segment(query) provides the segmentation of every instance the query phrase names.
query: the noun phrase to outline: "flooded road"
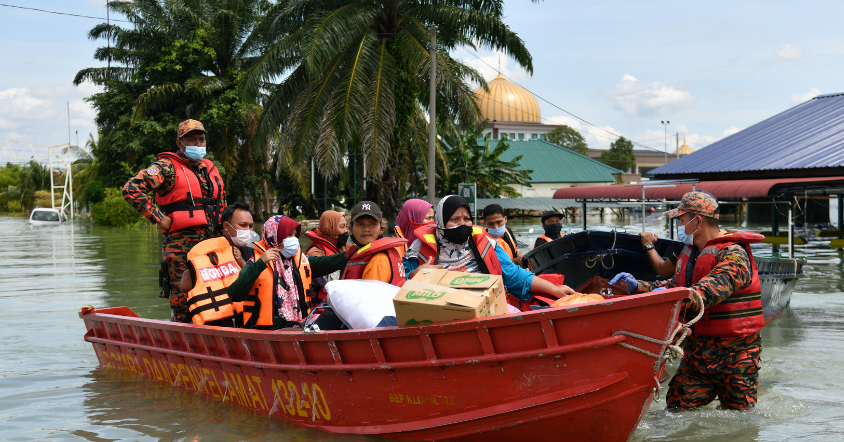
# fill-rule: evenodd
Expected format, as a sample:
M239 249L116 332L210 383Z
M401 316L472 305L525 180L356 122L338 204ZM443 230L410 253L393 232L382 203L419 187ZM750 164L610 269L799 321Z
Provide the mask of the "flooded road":
M100 368L90 343L83 342L84 326L76 312L87 303L97 307L128 306L144 318L168 319L168 301L158 297L157 276L161 235L153 228L129 229L106 228L78 222L56 227L30 227L24 217L0 216L0 303L5 317L0 322L0 439L11 441L74 440L107 441L179 440L216 441L249 440L277 441L310 440L382 440L334 435L317 430L306 429L152 381L144 381L126 372ZM711 407L688 413L664 413L664 402L653 404L631 441L711 440L716 441L844 440L844 271L841 254L814 240L796 251L809 259L792 299L791 308L764 328L758 407L752 412L719 411ZM531 244L540 232L537 219L510 223L521 241ZM648 229L665 237L665 221L655 217L647 220ZM597 218L590 220L590 228L608 229L625 223L608 220L603 226ZM627 218L627 230L636 234L641 227L641 220ZM770 253L770 246L753 250L759 254ZM579 223L564 226L579 232Z

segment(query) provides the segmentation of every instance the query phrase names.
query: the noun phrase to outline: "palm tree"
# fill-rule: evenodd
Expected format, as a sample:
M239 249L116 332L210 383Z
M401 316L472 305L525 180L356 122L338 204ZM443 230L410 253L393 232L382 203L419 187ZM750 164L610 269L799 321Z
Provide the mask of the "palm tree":
M382 208L387 216L394 215L407 184L406 177L416 171L415 158L424 158L428 137L427 113L430 52L429 24L439 26L437 41L437 121L444 127L456 122L473 124L478 121L479 109L467 80L487 85L478 72L450 56L451 51L460 46L501 49L532 73L532 59L523 42L503 21L503 2L491 0L447 0L435 2L419 0L358 1L322 0L281 0L268 10L265 18L253 33L253 40L269 37L262 56L247 72L242 91L248 99L263 94L264 111L258 129L258 139L272 139L277 148L279 169L284 168L296 179L302 192L307 193L308 164L313 156L322 175L335 176L344 165L349 153L362 152L368 174L381 190ZM277 78L284 78L278 85L270 82Z

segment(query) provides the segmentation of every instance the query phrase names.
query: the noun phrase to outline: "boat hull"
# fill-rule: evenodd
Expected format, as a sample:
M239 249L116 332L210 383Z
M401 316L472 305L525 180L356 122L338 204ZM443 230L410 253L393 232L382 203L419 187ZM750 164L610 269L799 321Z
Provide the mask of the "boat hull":
M138 318L129 308L119 307L80 314L88 329L84 340L91 342L102 366L135 372L146 377L305 426L314 427L335 433L358 434L405 440L521 440L528 439L626 441L650 405L665 361L618 345L621 341L651 353L662 354L666 346L615 333L622 330L666 341L676 327L682 303L690 291L677 289L558 309L433 325L319 333L251 331L174 323Z
M596 231L585 231L564 237L543 245L529 252L525 256L534 272L538 274L556 273L566 275L565 283L572 287L580 287L596 277L611 279L620 272L630 273L639 280L652 281L661 279L652 268L640 242L639 236L623 233ZM776 257L755 256L761 285L763 310L766 323L772 320L789 306L792 293L797 280L802 276L802 268L805 260L801 258L795 259ZM659 239L655 246L658 253L664 257L683 249L683 244L678 241Z

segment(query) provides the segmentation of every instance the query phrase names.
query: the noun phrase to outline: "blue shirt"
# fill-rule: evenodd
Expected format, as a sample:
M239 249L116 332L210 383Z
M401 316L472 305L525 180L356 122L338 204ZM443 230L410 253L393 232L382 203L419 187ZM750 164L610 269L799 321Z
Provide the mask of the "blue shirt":
M496 255L501 266L503 281L507 292L525 301L529 300L533 295L530 291L531 284L535 275L531 272L516 265L511 259L504 249L493 242L495 249ZM414 270L420 266L417 258L411 259L403 259L405 270L408 275Z

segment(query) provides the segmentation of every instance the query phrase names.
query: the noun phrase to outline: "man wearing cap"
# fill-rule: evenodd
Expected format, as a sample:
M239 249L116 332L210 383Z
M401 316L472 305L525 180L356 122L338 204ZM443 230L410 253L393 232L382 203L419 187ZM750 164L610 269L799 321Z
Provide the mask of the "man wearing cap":
M345 253L348 258L346 266L341 275L341 279L364 279L381 281L402 287L406 279L402 256L397 248L407 244L407 240L403 238L382 237L385 228L382 224L382 214L378 205L370 201L362 201L353 207L351 214L351 239L354 245Z
M557 239L561 238L562 224L563 215L561 213L554 211L549 211L542 214L541 221L545 234L538 237L534 244L534 248Z
M160 153L157 161L129 180L123 187L123 195L127 202L163 232L162 257L162 273L166 270L167 276L159 275L163 288L161 297L169 297L172 310L171 319L180 322L191 322L186 303L186 295L179 290L180 278L185 269L187 252L196 244L214 236L220 214L226 205L223 181L213 162L204 158L206 151L206 132L201 122L189 119L182 122L178 127L176 143L177 151ZM149 196L151 192L155 192L155 204Z
M667 398L668 410L684 410L704 406L718 397L722 409L750 409L756 404L761 347L760 330L764 324L761 300L761 288L755 263L750 248L750 243L763 241L763 236L750 232L721 232L718 225L719 213L718 203L712 195L698 191L685 194L678 208L666 212L667 217L679 219L678 238L686 244L678 259L674 275L670 280L655 282L638 281L628 273L619 273L609 284L619 284L632 293L645 293L666 288L688 287L697 292L703 301L701 306L694 298L690 304L687 318L704 309L703 317L693 325L692 334L686 340L683 360L670 383Z

